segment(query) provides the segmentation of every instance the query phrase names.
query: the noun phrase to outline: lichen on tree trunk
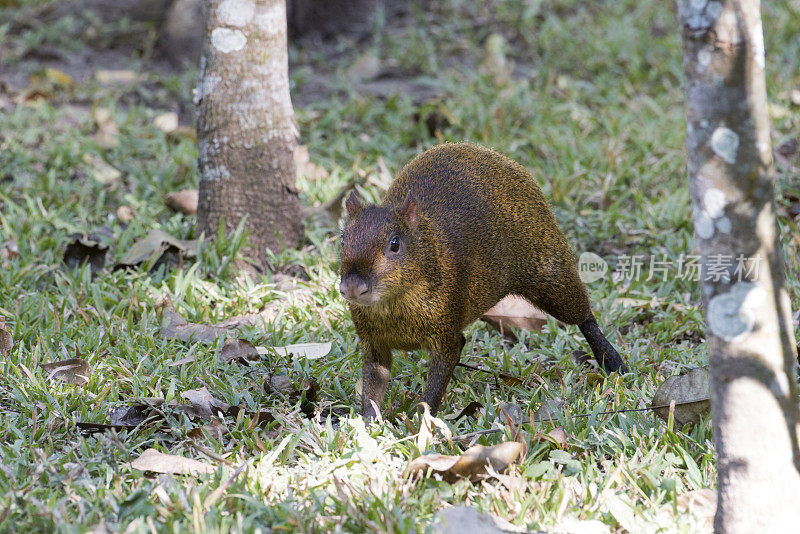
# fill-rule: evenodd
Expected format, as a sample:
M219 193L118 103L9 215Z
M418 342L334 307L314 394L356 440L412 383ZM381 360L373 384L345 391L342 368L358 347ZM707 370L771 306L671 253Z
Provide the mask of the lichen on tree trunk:
M686 99L688 168L698 250L702 258L703 294L708 330L714 436L718 459L719 496L715 532L788 532L800 527L800 452L798 448L798 406L797 361L793 340L789 299L784 284L783 263L775 216L771 147L764 72L765 61L759 2L755 0L714 1L678 0L682 33Z
M199 191L198 226L209 237L215 236L221 220L225 220L225 230L231 233L245 216L245 229L250 232L249 246L243 253L259 265L263 265L266 249L276 250L296 246L302 231L299 198L295 183L293 155L298 135L289 93L285 0L209 0L206 10L206 32L195 99L199 107L198 128L200 183Z

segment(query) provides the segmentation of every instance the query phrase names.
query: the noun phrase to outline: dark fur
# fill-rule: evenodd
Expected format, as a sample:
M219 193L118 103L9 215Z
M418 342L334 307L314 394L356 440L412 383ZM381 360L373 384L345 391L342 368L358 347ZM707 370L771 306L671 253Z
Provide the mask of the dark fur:
M521 295L560 321L580 326L595 355L607 372L628 370L622 359L600 331L592 315L588 295L576 269L575 258L538 185L524 167L491 150L471 144L445 144L432 148L411 161L394 180L381 206L363 206L354 195L346 202L350 218L343 234L341 270L343 284L360 283L374 300L371 306L350 302L351 315L360 338L364 367L362 410L365 416L375 416L371 401L380 407L390 376L393 349L427 349L431 353L428 376L423 398L435 414L464 344L463 329L508 294ZM399 237L403 250L393 254L388 247L393 235Z

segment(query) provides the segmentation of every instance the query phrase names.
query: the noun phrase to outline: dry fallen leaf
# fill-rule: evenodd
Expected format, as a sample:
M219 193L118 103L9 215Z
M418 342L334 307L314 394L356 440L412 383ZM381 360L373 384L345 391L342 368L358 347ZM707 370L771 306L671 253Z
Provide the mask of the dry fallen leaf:
M165 204L172 210L188 215L196 214L198 208L199 196L199 191L196 189L188 189L171 192L165 195Z
M149 416L152 411L152 406L138 404L130 406L123 406L116 409L109 414L109 424L115 426L135 427L144 422Z
M117 264L115 268L135 267L148 260L154 259L154 267L163 262L175 262L175 258L193 258L197 256L199 240L184 240L178 239L159 229L155 229L150 231L146 237L134 243Z
M109 164L98 155L89 153L83 154L83 160L87 165L87 174L103 185L110 185L120 180L122 176L122 172Z
M7 329L4 317L0 316L0 355L7 357L10 353L14 345L13 337L11 333Z
M184 410L191 416L197 416L206 419L212 419L218 411L224 413L228 412L232 406L214 397L205 386L197 389L185 391L180 394L182 398L188 400L191 404L191 408Z
M119 145L119 131L117 125L114 121L108 108L100 107L95 107L91 113L95 128L95 132L92 137L99 146L106 149L115 147Z
M109 246L102 242L102 237L94 233L88 235L80 234L74 234L70 236L70 241L66 246L64 252L63 260L66 266L71 270L81 266L85 263L89 263L91 271L95 274L103 270Z
M273 351L277 354L285 357L291 354L296 357L308 360L314 360L326 356L330 351L332 347L332 342L324 343L308 343L292 344L280 347L257 347L258 353L263 355Z
M296 391L290 378L284 374L276 374L269 377L267 384L270 390L276 392L276 393L287 394L295 393Z
M511 464L518 460L524 450L524 445L519 442L504 442L491 447L476 445L467 449L461 456L452 456L436 454L423 455L415 459L409 464L408 471L409 476L419 475L424 476L429 472L441 475L445 481L452 483L461 478L475 479L487 473L486 469L488 464L496 472L502 472Z
M227 321L216 325L204 325L188 322L176 311L170 307L165 307L162 311L162 320L160 332L161 337L167 339L179 339L183 341L190 341L200 343L211 344L218 338L227 335L237 328L258 324L258 320L265 320L259 315L243 316L243 320L236 322ZM244 320L245 316L250 319ZM181 363L188 363L187 360Z
M215 417L212 417L210 422L200 427L195 427L188 432L188 437L194 440L200 440L204 438L204 433L208 433L212 437L219 442L222 442L223 436L227 434L228 430L225 424Z
M540 331L546 322L546 314L521 297L512 295L503 298L480 318L495 328L503 335L515 338L511 328L519 328L531 331Z
M381 71L381 64L380 59L373 54L369 53L365 53L356 59L353 63L347 70L347 77L354 83L362 82L371 80L377 77Z
M242 339L228 339L223 346L221 350L221 357L224 362L233 362L233 361L241 363L259 359L259 355L254 345L249 341Z
M546 434L546 438L551 441L561 449L566 449L568 436L564 428L560 426L554 428Z
M81 358L71 358L61 361L41 364L41 366L48 374L51 377L73 385L84 385L88 382L92 371L88 362Z
M456 506L441 510L435 514L428 531L431 534L499 534L528 532L527 528L515 526L503 519L487 513L480 513L477 509L467 506Z
M298 179L306 177L312 180L316 180L322 178L327 178L329 174L326 169L311 162L307 146L298 144L295 148L294 153L294 162L296 171L296 175Z
M133 209L129 206L123 205L118 207L116 211L116 215L120 222L124 224L130 223L134 216Z
M677 511L680 513L690 513L704 520L702 525L707 528L709 532L713 530L713 521L717 506L717 491L707 488L702 489L694 490L678 495L676 499Z
M3 243L0 247L0 259L6 260L7 259L15 259L20 257L19 249L16 241L12 239Z
M669 414L669 406L671 402L675 401L674 418L677 427L679 428L688 423L697 424L710 412L710 376L707 366L688 370L679 375L668 378L657 390L653 397L651 406L667 406L654 409L656 415L668 422Z
M179 119L177 113L173 112L166 112L156 116L153 120L153 124L159 129L165 133L169 134L177 129L179 125Z
M443 420L431 414L429 406L426 402L420 402L419 405L423 411L420 418L420 426L416 438L415 443L419 451L424 451L428 449L429 444L433 442L437 427L447 441L452 440L452 433L450 429Z
M158 473L173 474L186 474L191 475L208 474L212 474L216 472L216 468L209 464L181 456L165 454L151 448L146 450L136 459L131 462L131 467L138 470Z
M131 84L140 81L143 75L131 70L97 70L95 73L95 79L101 84Z
M448 420L457 421L463 417L471 417L483 409L483 405L477 401L472 401L465 407L455 416L448 417Z

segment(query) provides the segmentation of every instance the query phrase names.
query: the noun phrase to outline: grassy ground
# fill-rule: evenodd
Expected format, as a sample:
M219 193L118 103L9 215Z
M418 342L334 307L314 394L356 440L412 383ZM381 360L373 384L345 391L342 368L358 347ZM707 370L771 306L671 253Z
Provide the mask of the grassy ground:
M402 473L417 451L418 415L404 419L424 381L426 355L398 356L387 400L394 413L387 423L366 428L353 410L360 367L356 336L336 287L337 230L309 223L304 247L271 258L278 270L301 265L309 280L266 278L247 283L229 275L226 267L242 243L233 235L202 245L198 258L179 269L68 271L61 260L70 235L106 226L112 264L151 229L160 228L178 237L193 237L194 218L170 212L161 199L166 192L197 185L197 148L191 139L168 136L153 124L157 114L190 102L194 72L171 74L155 68L138 83L106 86L91 77L70 82L41 70L38 83L44 98L32 105L15 105L13 94L0 101L0 243L14 240L20 251L0 258L0 311L16 344L0 366L0 531L255 531L424 531L436 511L465 503L529 529L550 529L580 520L599 520L613 531L696 532L706 523L707 509L683 506L687 492L716 486L710 423L673 430L645 411L599 416L598 411L645 407L665 377L707 363L698 287L673 271L664 279L605 279L589 285L600 323L632 367L630 375L608 379L574 360L572 351L586 348L577 330L549 322L541 333L520 332L517 343L508 343L481 322L470 326L462 360L490 372L456 369L441 416L456 436L497 427L502 431L428 446L429 450L457 455L469 440L490 446L516 434L499 407L520 406L525 422L547 399L563 399L567 447L537 437L553 425L525 426L526 458L503 477L476 482L408 481ZM615 267L623 254L675 261L695 248L684 166L680 43L671 2L477 2L440 0L426 12L414 9L401 25L386 24L372 41L357 50L346 42L328 56L310 48L292 50L292 74L299 125L313 162L329 171L328 179L300 178L304 205L322 205L355 177L365 197L379 199L387 181L413 155L441 140L469 140L489 145L523 163L539 179L576 251L596 251ZM189 322L213 323L244 314L274 309L275 320L242 336L260 345L331 341L331 353L315 360L267 355L251 365L223 364L217 348L160 337L157 302L166 295ZM789 96L800 84L800 17L794 3L775 2L764 5L767 73L776 146L799 135L800 117ZM91 29L66 19L58 25L0 32L6 75L23 72L44 46L80 55L89 51L81 41ZM219 468L203 476L152 476L129 465L147 447L198 459ZM347 71L363 54L377 56L384 71L395 73L402 94L384 99L371 96ZM176 407L186 403L180 393L205 386L222 401L243 409L216 415L226 431L191 432L208 422ZM108 422L111 411L161 398L158 415L132 431L81 433L77 422ZM793 309L800 308L798 221L781 216ZM80 387L50 378L40 364L80 356L93 368L88 383ZM119 132L117 147L101 148L95 135L91 108L108 107ZM796 155L778 166L780 206L800 190ZM120 181L102 186L85 158L96 155L123 173ZM267 386L275 375L285 375L301 396ZM136 49L121 68L149 68ZM485 408L471 417L452 418L475 400ZM214 494L243 462L247 467L221 494ZM253 413L269 413L267 427L257 427ZM122 205L134 212L128 225L117 214ZM418 115L440 121L433 135ZM441 95L433 102L416 102L427 90ZM523 379L509 384L497 378L500 371ZM505 64L486 42L505 52ZM193 362L169 366L190 355Z

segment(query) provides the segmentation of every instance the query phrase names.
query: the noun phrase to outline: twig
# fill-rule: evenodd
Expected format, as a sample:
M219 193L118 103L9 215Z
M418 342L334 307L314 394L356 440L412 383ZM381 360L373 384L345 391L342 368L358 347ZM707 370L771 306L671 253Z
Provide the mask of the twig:
M222 457L210 450L200 445L192 440L190 445L203 454L204 454L210 458L223 463L227 465L232 466L236 464Z
M591 413L574 414L570 417L577 418L588 417L594 415L607 415L630 412L638 412L650 410L654 410L664 408L670 408L669 404L662 405L639 408L632 408L599 412L595 414ZM469 439L473 437L490 434L503 431L505 428L493 428L491 429L481 430L459 435L452 436L451 440L458 440ZM699 399L699 400L680 402L676 402L675 405L676 406L698 402L708 399ZM540 423L557 421L557 419L551 418L534 421Z

